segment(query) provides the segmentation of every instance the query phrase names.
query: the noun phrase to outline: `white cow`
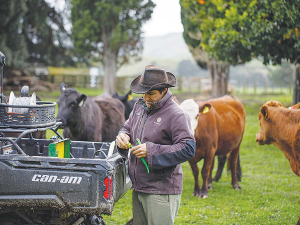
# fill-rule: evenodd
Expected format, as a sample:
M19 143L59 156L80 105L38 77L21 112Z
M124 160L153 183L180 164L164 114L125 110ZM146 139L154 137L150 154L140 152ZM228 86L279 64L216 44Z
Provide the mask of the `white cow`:
M199 105L192 99L185 99L179 106L180 108L188 114L191 120L191 125L194 132L195 132L196 126L197 128L198 121L197 117L199 113Z

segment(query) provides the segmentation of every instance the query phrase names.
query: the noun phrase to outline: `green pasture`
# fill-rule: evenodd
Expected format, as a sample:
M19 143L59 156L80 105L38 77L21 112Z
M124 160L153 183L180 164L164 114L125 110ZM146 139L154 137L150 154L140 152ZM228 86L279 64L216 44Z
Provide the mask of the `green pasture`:
M243 175L241 183L242 191L234 190L231 185L231 175L224 169L222 177L218 182L213 182L213 189L209 191L209 196L205 200L192 195L194 188L194 179L188 161L183 164L184 177L183 190L180 209L174 224L242 224L296 224L300 214L300 179L291 170L288 161L280 150L273 145L267 146L260 146L256 144L255 137L259 129L259 124L257 115L262 104L269 100L278 100L287 107L292 104L292 98L291 94L256 95L247 95L243 92L235 96L242 101L246 110L246 127L240 151L241 164ZM131 193L131 189L120 201L115 204L113 214L104 218L108 225L117 225L124 224L132 218ZM46 96L40 95L45 100L49 100L56 101L59 92L55 93L50 93ZM82 89L81 92L91 96L102 94L96 90L86 89ZM175 91L176 96L182 99L190 96L185 93ZM203 160L197 164L202 169ZM198 95L192 92L191 97L195 97ZM213 173L213 175L216 171L216 164Z

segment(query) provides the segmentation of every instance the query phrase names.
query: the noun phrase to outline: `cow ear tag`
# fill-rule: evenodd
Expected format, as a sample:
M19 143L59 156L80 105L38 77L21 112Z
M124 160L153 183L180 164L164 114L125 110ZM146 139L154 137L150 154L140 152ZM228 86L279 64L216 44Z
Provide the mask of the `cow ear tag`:
M268 119L268 113L265 114L265 119Z
M132 95L128 95L127 101L129 101L133 100L133 99Z
M204 114L209 112L209 108L206 106L205 106L202 112Z
M83 106L84 100L85 99L81 100L79 104L78 104L81 108Z

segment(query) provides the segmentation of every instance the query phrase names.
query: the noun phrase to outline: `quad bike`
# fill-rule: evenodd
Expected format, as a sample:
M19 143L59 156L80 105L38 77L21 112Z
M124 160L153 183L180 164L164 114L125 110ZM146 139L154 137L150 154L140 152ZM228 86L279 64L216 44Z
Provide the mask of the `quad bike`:
M1 86L0 105L0 224L13 225L22 224L66 224L70 225L89 224L105 224L101 215L112 213L114 205L131 187L131 182L128 175L128 161L121 157L113 143L74 141L69 141L69 158L61 157L53 157L49 152L51 143L59 143L67 141L57 132L61 122L56 122L55 113L56 102L36 101L35 105L27 104L8 104L3 94L3 68L5 64L5 57L0 51ZM35 139L32 134L50 129L54 135L51 139ZM29 87L24 86L21 91L21 98L28 98ZM10 137L14 133L18 133L17 137Z

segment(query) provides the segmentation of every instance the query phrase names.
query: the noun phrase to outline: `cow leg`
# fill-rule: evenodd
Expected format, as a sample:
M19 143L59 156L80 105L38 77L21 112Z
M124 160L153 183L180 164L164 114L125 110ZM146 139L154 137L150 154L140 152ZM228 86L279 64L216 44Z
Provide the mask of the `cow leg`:
M212 162L209 176L208 181L208 189L212 189L212 172L214 165L214 158L213 156L213 161Z
M222 174L226 161L227 157L226 155L222 156L220 156L222 155L218 156L218 167L217 172L213 180L214 181L219 181L217 180L221 179ZM240 164L240 155L238 155L237 168L236 167L237 173L238 182L239 181L241 181L242 176L242 172ZM228 169L229 170L230 170L229 166Z
M232 181L232 185L234 189L239 190L241 190L241 188L238 183L237 175L236 171L237 167L237 164L239 152L239 146L234 150L232 151L230 157L229 161L231 170Z
M189 163L191 167L194 177L194 180L195 182L193 196L198 196L199 198L200 194L200 190L199 179L198 180L199 174L199 170L197 165L197 161L193 159L192 159L188 161L190 162Z
M218 181L221 177L225 163L227 158L226 155L219 155L218 158L218 167L217 172L213 180L216 181Z
M240 154L238 155L237 168L237 175L238 181L241 181L242 176L242 172L240 164Z
M203 167L201 171L202 178L203 180L203 184L200 193L200 197L203 198L207 198L208 196L208 182L212 165L214 156L211 156L204 158L204 162ZM213 152L215 152L214 150Z

